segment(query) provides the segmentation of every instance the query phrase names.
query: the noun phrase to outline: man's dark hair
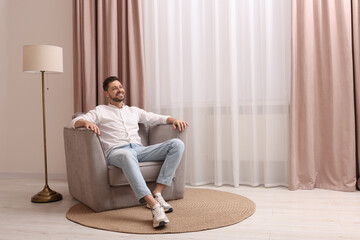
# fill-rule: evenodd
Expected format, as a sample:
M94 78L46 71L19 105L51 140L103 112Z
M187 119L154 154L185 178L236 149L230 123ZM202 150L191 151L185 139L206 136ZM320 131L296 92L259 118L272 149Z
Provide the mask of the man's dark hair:
M109 77L108 77L104 80L103 85L103 90L106 91L108 90L108 87L109 83L110 83L117 80L118 81L122 84L122 81L120 80L119 79L117 76L111 76Z

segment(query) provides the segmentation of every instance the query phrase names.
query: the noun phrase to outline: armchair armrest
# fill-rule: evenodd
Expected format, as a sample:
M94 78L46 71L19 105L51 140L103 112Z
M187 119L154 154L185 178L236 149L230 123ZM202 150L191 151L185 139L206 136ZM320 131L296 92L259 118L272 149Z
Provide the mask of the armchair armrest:
M149 129L149 136L148 141L149 139L149 145L151 145L166 141L173 138L177 138L181 140L185 143L186 139L186 130L181 132L178 131L178 129L173 129L173 128L172 124L163 124L161 125L150 126Z
M109 199L109 205L111 199L110 194L108 173L106 161L97 134L83 128L76 129L65 127L64 130L64 138L67 173L69 189L70 194L76 199L82 202L97 211L101 211L100 206L103 206L105 202Z
M173 129L172 124L165 124L163 125L157 125L149 127L149 145L151 145L166 141L173 138L177 138L184 142L185 146L185 149L183 153L181 161L175 173L173 181L173 188L174 196L176 196L176 199L184 197L185 179L185 171L186 149L186 137L187 129L181 132L177 129Z

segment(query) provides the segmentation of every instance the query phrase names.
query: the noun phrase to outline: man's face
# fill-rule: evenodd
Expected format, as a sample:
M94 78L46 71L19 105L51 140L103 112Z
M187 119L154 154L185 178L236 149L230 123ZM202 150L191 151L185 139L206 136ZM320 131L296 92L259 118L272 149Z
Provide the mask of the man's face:
M125 92L123 87L121 83L118 81L116 80L108 84L108 89L105 93L105 96L109 98L113 101L116 102L120 102L124 101L125 96Z

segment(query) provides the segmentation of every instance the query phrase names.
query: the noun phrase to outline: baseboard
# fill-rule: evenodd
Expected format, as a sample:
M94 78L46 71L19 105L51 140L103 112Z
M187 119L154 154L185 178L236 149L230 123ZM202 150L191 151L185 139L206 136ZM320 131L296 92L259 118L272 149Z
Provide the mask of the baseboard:
M45 175L43 173L25 172L0 172L0 178L15 178L20 179L18 178L29 179L43 179ZM67 177L65 173L48 173L48 180L66 180L67 182Z

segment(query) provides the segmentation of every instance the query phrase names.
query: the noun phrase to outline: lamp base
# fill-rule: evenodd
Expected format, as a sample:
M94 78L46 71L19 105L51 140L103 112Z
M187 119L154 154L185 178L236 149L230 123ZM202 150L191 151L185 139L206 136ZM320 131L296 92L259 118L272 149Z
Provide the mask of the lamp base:
M35 203L44 203L53 202L57 201L62 200L62 195L50 189L48 185L45 185L43 190L38 193L31 198L31 201Z

